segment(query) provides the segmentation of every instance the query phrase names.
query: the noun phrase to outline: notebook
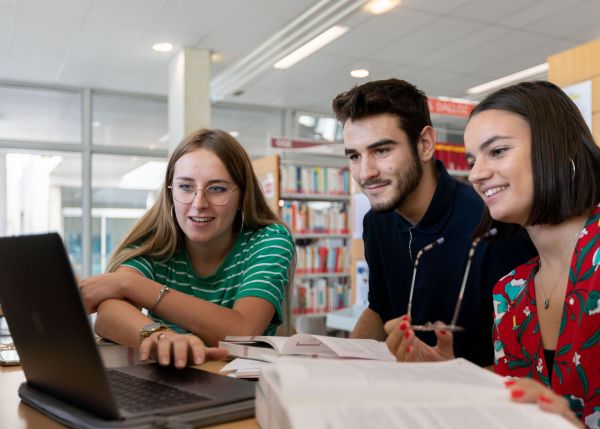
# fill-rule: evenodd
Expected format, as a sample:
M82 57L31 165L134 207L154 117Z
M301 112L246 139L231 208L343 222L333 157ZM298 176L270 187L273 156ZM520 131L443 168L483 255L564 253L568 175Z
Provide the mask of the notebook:
M178 370L172 367L161 367L155 364L146 364L110 369L104 368L67 254L60 236L56 233L0 238L0 299L27 381L18 389L21 400L71 427L152 427L186 422L194 424L209 424L253 416L255 384L249 381L234 379L191 368ZM124 393L122 389L139 383L143 386L142 392ZM124 403L126 395L132 397L132 407ZM151 392L148 405L142 397L147 391Z

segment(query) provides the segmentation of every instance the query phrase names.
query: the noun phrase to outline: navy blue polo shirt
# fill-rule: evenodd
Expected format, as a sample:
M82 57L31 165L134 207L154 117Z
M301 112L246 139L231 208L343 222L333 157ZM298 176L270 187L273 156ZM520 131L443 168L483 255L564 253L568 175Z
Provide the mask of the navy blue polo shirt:
M435 247L420 258L417 271L412 310L413 324L420 324L440 320L446 323L451 321L467 261L472 235L482 216L483 201L468 184L457 181L450 176L441 162L437 160L436 165L439 175L437 186L432 200L423 218L417 225L413 225L395 211L384 213L368 212L363 221L363 235L366 259L369 267L369 307L380 315L383 322L406 314L415 258L421 248L443 236L446 242ZM492 290L495 283L514 268L532 258L536 253L524 229L518 236L500 240L480 242L474 255L458 323L466 329L455 334L454 350L457 357L463 357L481 366L493 364L492 329L493 310L492 303ZM432 332L417 332L420 338L431 346L437 342Z

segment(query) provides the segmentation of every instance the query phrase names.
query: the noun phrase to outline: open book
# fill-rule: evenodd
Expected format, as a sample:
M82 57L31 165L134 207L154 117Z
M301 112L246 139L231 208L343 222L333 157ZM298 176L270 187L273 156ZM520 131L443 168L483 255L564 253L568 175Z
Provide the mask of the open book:
M219 341L219 347L227 349L231 356L274 362L281 356L297 356L344 359L363 359L395 361L394 357L389 351L385 343L368 339L349 339L334 337L305 334L297 334L290 337L264 336L227 336L224 341Z
M475 429L485 428L504 429L526 428L531 429L572 429L572 425L560 416L541 411L536 404L521 404L512 402L501 377L462 359L431 363L398 363L374 361L349 361L286 359L278 361L262 370L256 397L256 418L262 429L293 429L300 428L323 429L400 428L422 429L429 428L443 429L448 428Z

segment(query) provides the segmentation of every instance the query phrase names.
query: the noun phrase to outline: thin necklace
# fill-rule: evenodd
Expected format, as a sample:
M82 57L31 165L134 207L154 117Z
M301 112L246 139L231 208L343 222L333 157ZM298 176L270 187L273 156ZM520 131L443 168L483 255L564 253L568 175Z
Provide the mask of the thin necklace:
M569 253L569 258L566 264L563 264L560 274L557 279L548 296L546 296L541 280L541 274L539 277L537 283L539 284L542 295L544 299L544 309L547 310L550 306L550 300L560 281L564 274L566 267L570 267L572 256L576 243L581 231L578 231L573 240L570 247L566 249L573 249ZM540 257L539 262L539 267L538 274L540 273L542 266L542 261Z

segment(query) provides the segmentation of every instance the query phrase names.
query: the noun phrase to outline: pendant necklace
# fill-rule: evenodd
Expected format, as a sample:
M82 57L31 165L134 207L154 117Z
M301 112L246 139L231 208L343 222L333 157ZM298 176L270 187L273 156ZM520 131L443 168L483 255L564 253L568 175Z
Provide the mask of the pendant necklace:
M539 277L537 283L539 284L542 295L544 299L544 309L547 310L550 306L550 300L552 296L564 274L566 267L570 267L571 260L572 254L581 230L576 235L569 248L573 250L568 254L570 255L569 259L566 264L563 264L560 274L557 279L548 296L546 296L544 288L541 281L541 274ZM539 267L538 274L540 273L542 266L542 261L540 257L539 263Z

